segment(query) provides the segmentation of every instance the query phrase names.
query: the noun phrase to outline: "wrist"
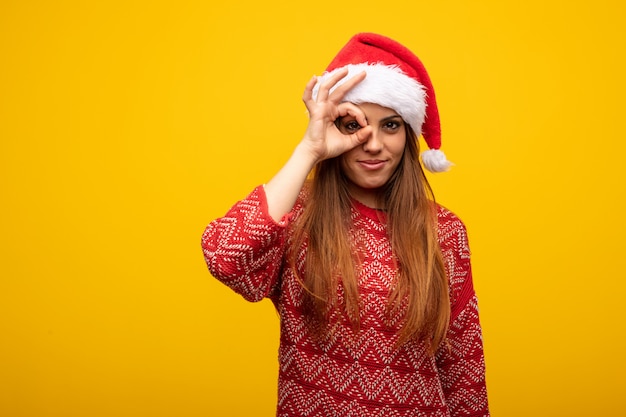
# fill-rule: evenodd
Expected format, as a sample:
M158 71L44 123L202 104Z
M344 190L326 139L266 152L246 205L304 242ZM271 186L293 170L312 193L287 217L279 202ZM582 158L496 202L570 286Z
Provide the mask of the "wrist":
M313 168L317 163L325 158L320 157L318 152L317 152L305 141L303 141L298 144L294 150L292 157L294 159L300 164L309 167L309 170Z

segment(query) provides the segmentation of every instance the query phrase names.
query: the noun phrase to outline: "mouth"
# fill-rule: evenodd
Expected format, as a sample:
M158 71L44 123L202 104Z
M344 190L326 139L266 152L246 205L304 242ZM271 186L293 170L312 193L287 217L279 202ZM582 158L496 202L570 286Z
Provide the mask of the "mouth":
M359 160L358 163L361 167L367 170L377 170L383 167L386 163L386 161L382 160Z

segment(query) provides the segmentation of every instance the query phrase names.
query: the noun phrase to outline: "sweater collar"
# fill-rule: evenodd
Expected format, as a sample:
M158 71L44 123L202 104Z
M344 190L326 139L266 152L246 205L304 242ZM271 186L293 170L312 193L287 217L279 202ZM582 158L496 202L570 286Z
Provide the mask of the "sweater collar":
M368 206L353 198L351 198L352 206L355 211L360 214L375 221L380 222L384 222L386 218L385 210L372 208Z

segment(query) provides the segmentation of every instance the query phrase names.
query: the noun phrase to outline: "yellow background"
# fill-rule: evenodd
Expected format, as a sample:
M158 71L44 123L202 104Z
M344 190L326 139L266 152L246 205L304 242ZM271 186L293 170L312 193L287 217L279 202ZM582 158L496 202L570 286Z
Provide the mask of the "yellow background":
M0 415L10 417L120 416L125 417L270 416L275 412L278 322L270 302L249 304L212 278L205 269L199 243L204 226L277 171L300 138L307 122L300 96L311 75L318 74L355 31L377 31L405 43L423 59L436 87L444 133L444 149L457 166L449 173L430 176L439 201L459 214L468 226L483 323L491 407L493 416L623 416L625 331L623 306L625 214L624 33L625 9L620 1L362 1L358 2L218 1L3 1L0 7Z

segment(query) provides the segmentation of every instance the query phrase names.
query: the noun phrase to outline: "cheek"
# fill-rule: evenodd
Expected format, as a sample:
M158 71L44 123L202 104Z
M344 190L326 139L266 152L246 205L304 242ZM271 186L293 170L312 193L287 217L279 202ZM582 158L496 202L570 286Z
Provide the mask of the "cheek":
M390 141L389 147L389 151L399 157L401 157L405 151L406 139L403 134L403 136L396 138L398 139L391 142Z
M355 170L355 165L354 167L356 156L352 155L356 152L349 151L345 153L340 157L340 169L343 175L348 178L350 182L354 182L357 179L358 175Z
M349 169L349 165L348 163L349 159L349 155L351 151L347 151L349 152L346 152L340 156L340 165L341 171L345 174Z
M341 167L345 169L345 168L348 164L348 161L353 160L357 157L353 156L357 153L357 147L347 151L340 155L340 157Z

